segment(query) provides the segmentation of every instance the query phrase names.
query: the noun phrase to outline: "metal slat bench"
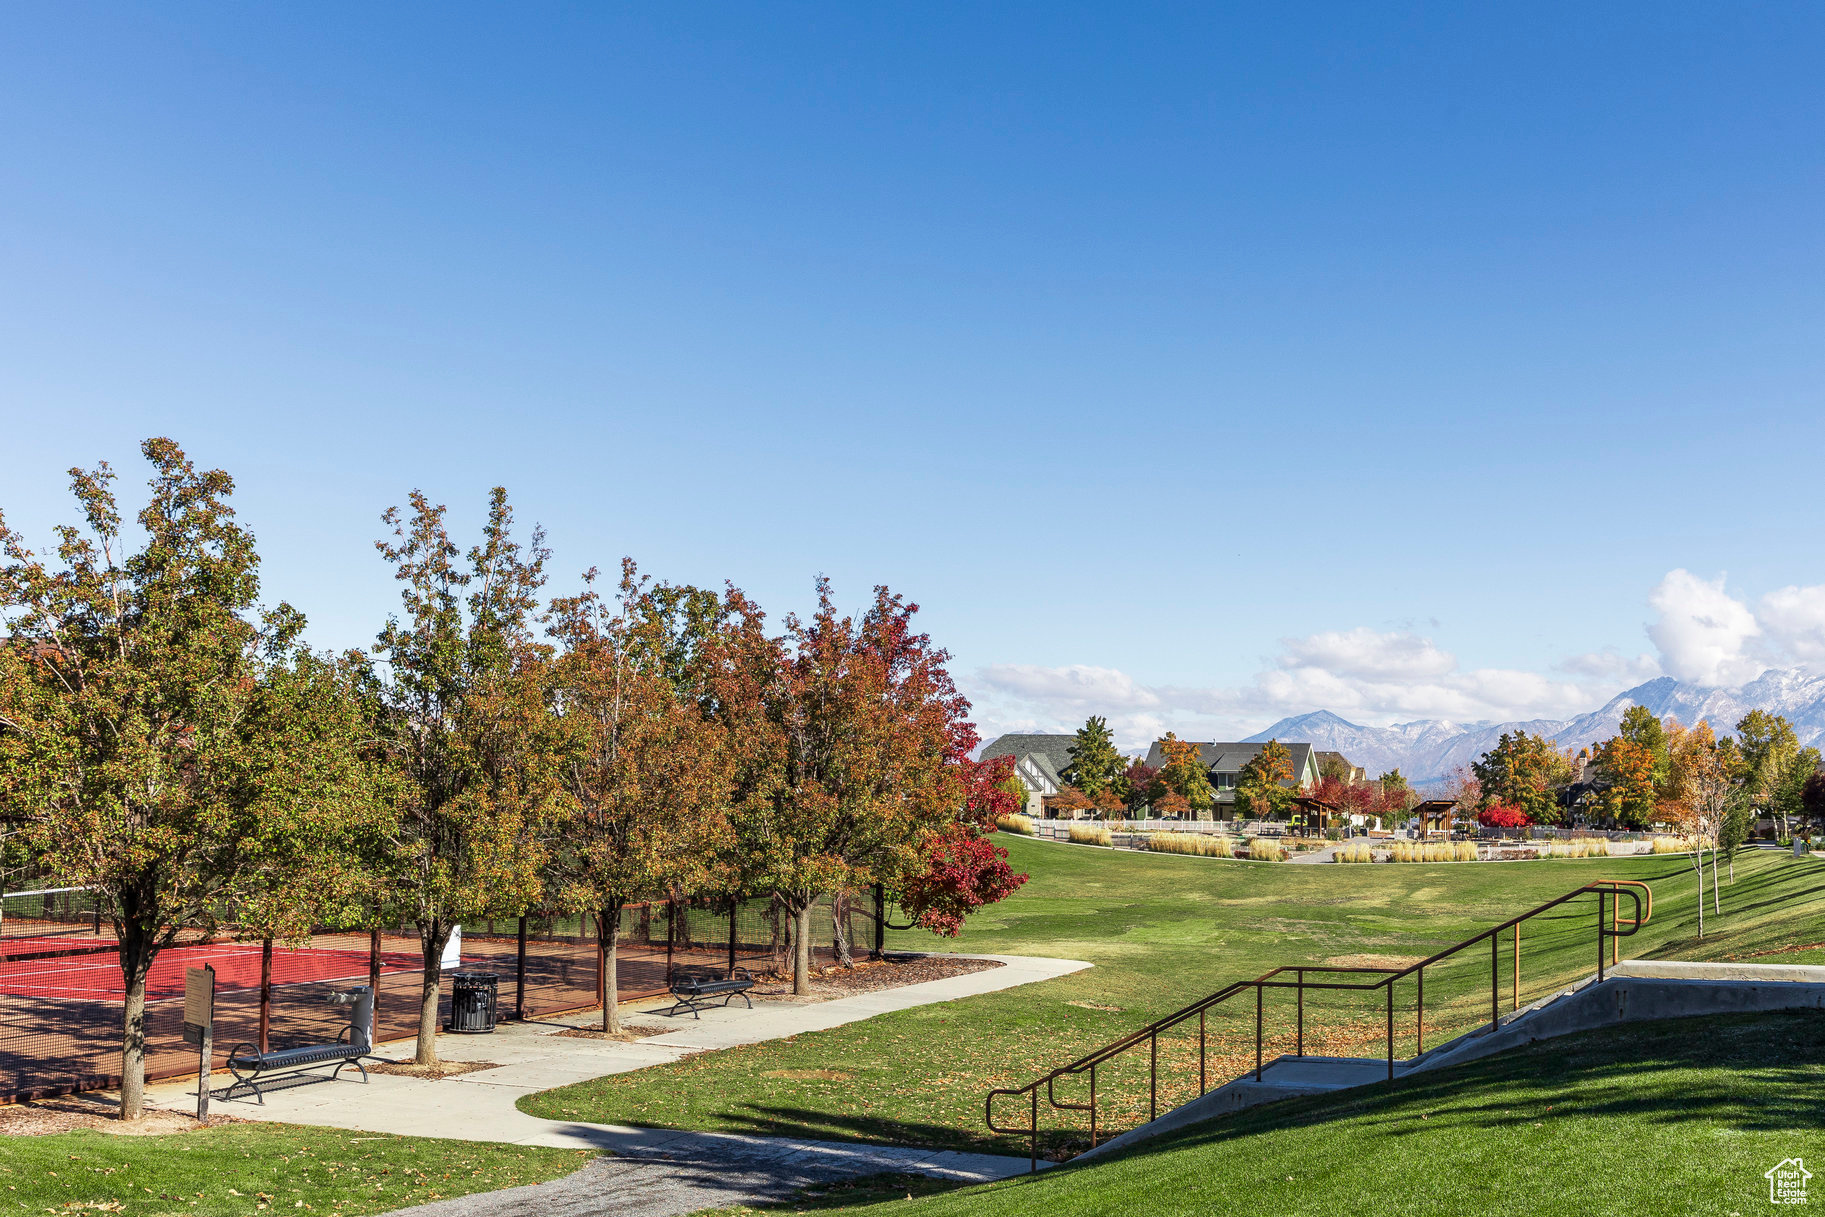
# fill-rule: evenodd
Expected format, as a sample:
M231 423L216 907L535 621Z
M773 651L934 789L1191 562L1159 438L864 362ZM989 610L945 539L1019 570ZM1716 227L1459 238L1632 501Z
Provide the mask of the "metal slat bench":
M689 1011L700 1020L700 1010L710 1006L718 996L722 998L721 1006L726 1007L733 998L739 996L752 1008L750 993L755 981L745 969L732 969L725 974L714 969L685 968L676 970L668 989L676 1000L675 1006L663 1012L667 1017Z
M356 1065L365 1084L369 1078L360 1058L372 1055L371 1033L373 1009L372 990L362 985L347 993L332 994L331 1003L350 1006L349 1025L341 1031L336 1042L270 1050L263 1053L252 1043L236 1044L227 1057L227 1065L236 1080L222 1096L230 1099L238 1087L245 1086L264 1104L261 1082L279 1076L296 1074L318 1066L335 1064L328 1077L333 1080L348 1063Z

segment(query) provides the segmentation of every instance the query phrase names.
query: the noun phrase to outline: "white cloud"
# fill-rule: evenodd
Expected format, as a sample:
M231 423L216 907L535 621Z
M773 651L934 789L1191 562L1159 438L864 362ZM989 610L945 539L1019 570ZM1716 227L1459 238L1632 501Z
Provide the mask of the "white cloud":
M1127 709L1159 705L1159 697L1118 670L1087 665L1048 666L1001 664L989 666L982 674L982 679L997 689L1031 701L1056 705L1085 706Z
M1615 694L1663 674L1697 685L1731 687L1747 682L1770 666L1825 661L1825 585L1791 586L1764 595L1754 607L1728 591L1723 577L1710 581L1681 568L1669 571L1647 598L1657 618L1645 628L1658 653L1629 656L1614 648L1567 657L1547 673L1497 668L1462 669L1453 655L1413 629L1383 632L1360 626L1281 640L1278 652L1249 683L1238 687L1149 686L1114 668L1081 664L1052 667L1012 664L991 665L963 681L986 736L1009 730L1074 730L1090 714L1105 715L1123 747L1134 751L1170 728L1189 738L1234 738L1254 733L1279 718L1325 709L1368 726L1427 718L1461 722L1568 718L1594 709Z
M1448 674L1456 668L1456 658L1436 646L1431 640L1410 632L1380 633L1364 627L1342 632L1322 632L1303 639L1283 639L1279 665L1284 668L1315 668L1345 676L1375 680L1437 678Z
M1238 688L1147 686L1119 670L1089 666L992 665L965 682L987 737L1006 730L1074 730L1089 714L1105 715L1123 748L1139 749L1169 728L1191 738L1234 738L1254 733L1279 718L1324 708L1366 725L1431 717L1461 721L1565 717L1587 710L1619 689L1613 673L1605 673L1600 682L1587 678L1555 680L1536 673L1490 668L1460 671L1454 658L1422 635L1357 628L1283 640L1280 654L1248 684Z
M1783 656L1802 661L1825 661L1825 584L1808 587L1790 586L1768 594L1759 602L1757 618L1772 648Z
M1680 568L1668 573L1650 595L1649 602L1660 618L1648 626L1648 635L1658 649L1666 672L1678 679L1704 685L1731 686L1752 679L1766 667L1750 653L1751 643L1763 633L1752 610L1725 590L1724 578L1708 581Z
M1557 671L1591 680L1606 681L1631 687L1663 675L1662 666L1654 656L1644 653L1631 658L1622 654L1618 649L1611 647L1599 651L1573 656L1554 665Z

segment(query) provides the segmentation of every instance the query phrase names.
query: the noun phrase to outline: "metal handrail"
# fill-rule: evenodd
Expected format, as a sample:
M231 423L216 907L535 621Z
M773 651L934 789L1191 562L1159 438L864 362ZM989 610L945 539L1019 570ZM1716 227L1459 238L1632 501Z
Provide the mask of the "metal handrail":
M991 1089L985 1097L985 1125L997 1134L1029 1136L1031 1169L1037 1170L1038 1104L1040 1086L1044 1085L1048 1104L1056 1110L1089 1112L1092 1149L1097 1144L1097 1067L1145 1041L1150 1045L1150 1121L1158 1116L1158 1040L1160 1033L1196 1017L1199 1022L1199 1095L1207 1093L1206 1017L1210 1009L1250 989L1256 995L1255 1078L1260 1082L1263 1068L1265 989L1291 988L1297 991L1296 1056L1303 1057L1305 990L1387 991L1388 1081L1395 1075L1394 985L1410 975L1416 982L1416 1058L1424 1055L1424 969L1488 939L1491 949L1490 1031L1499 1025L1499 934L1513 929L1513 1010L1519 1007L1520 924L1570 901L1594 893L1598 895L1597 938L1597 980L1605 976L1604 939L1610 940L1612 957L1619 951L1618 939L1634 935L1652 916L1652 891L1647 884L1635 880L1601 879L1564 894L1404 968L1284 965L1252 979L1238 981L1140 1028L1021 1087ZM1029 1096L1029 1126L1023 1129L996 1125L992 1116L996 1097ZM1089 1103L1069 1103L1057 1098L1054 1085L1059 1079L1088 1073ZM1312 975L1374 975L1373 982L1311 981L1305 977ZM1633 900L1633 916L1625 919L1619 913L1620 896ZM1291 972L1293 980L1278 979Z

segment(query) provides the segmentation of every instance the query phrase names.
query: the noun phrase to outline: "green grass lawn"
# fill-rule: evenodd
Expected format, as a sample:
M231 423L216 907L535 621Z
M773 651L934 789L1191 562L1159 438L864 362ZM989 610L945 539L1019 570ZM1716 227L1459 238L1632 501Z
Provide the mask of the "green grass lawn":
M346 1217L383 1212L428 1201L544 1181L578 1170L594 1152L392 1136L291 1125L234 1123L169 1135L121 1135L88 1131L0 1138L0 1212L70 1214L112 1211L138 1217L244 1217L266 1211Z
M1422 957L1597 877L1642 879L1656 891L1654 921L1624 947L1625 956L1825 962L1825 864L1768 853L1743 854L1704 941L1696 939L1695 878L1685 857L1478 864L1311 866L1136 854L1003 837L1018 865L1033 877L1016 896L977 915L955 944L907 931L890 940L891 947L1044 955L1088 960L1097 966L1072 976L566 1087L522 1100L524 1110L547 1118L795 1135L1026 1153L1025 1139L999 1137L983 1127L982 1098L990 1086L1017 1085L1223 985L1282 964L1365 956ZM1595 967L1594 904L1530 925L1523 938L1522 1002L1542 995ZM1488 1017L1489 963L1486 949L1428 974L1426 1036L1431 1044ZM1308 997L1308 1051L1376 1055L1386 1052L1383 1006L1360 995ZM1254 1003L1248 998L1211 1020L1212 1086L1252 1064ZM1105 1129L1144 1120L1147 1058L1144 1051L1101 1073ZM1161 1040L1161 1065L1168 1106L1196 1094L1195 1024L1187 1035ZM1082 1141L1083 1121L1066 1113L1043 1115L1051 1149ZM1291 996L1269 1008L1270 1054L1291 1048ZM1396 1053L1411 1055L1416 1028L1410 988L1401 990ZM1510 1003L1507 946L1501 957L1503 1007Z
M1249 1214L1279 1217L1389 1217L1407 1214L1470 1214L1526 1217L1703 1214L1730 1217L1771 1212L1763 1172L1788 1157L1825 1157L1825 1019L1813 1011L1643 1023L1563 1039L1361 1092L1285 1101L1209 1122L1111 1159L925 1198L841 1209L844 1213L1073 1217L1096 1214Z

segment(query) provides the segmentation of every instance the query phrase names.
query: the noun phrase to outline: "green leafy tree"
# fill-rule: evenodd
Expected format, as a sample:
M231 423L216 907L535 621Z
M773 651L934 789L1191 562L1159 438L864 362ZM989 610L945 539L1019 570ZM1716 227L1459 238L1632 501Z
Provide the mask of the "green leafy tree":
M225 906L267 900L278 923L301 913L269 880L276 869L310 868L318 847L339 835L349 773L343 728L296 643L305 619L285 604L256 614L259 563L253 535L234 521L229 474L196 469L175 442L159 437L140 447L153 469L150 500L138 516L145 543L128 553L109 467L71 471L71 484L86 524L61 526L56 565L48 564L0 521L5 564L0 570L0 811L17 824L38 863L71 883L92 886L116 937L124 990L121 1118L136 1121L144 1111L147 976L160 952L186 935L212 935Z
M454 926L468 919L519 915L539 902L549 829L567 807L561 778L559 725L551 709L551 647L534 640L547 555L539 529L525 548L512 538L512 514L504 489L494 489L482 538L462 562L444 524L445 510L414 490L409 520L392 508L382 517L394 530L394 540L376 543L401 585L403 616L390 618L373 649L384 662L385 677L374 690L375 724L395 792L384 862L385 897L396 911L417 928L424 963L416 1060L436 1064L436 1021L443 952Z
M1786 820L1793 812L1795 793L1791 789L1794 771L1801 768L1801 748L1794 729L1784 717L1757 709L1749 712L1736 723L1736 754L1740 762L1740 778L1750 800L1762 807L1781 822L1782 835L1786 835Z
M245 730L256 738L285 740L284 752L266 750L250 755L241 779L249 826L241 845L243 867L234 887L233 929L238 940L261 942L262 954L257 1042L262 1052L268 1049L274 941L302 947L318 927L353 928L373 924L374 861L382 856L388 801L384 776L371 754L371 737L361 693L367 669L360 654L341 657L315 655L301 648L269 660L248 704Z
M1244 765L1238 776L1235 803L1237 817L1263 820L1276 819L1290 814L1297 791L1293 788L1294 774L1289 750L1275 740L1270 740Z
M1806 784L1820 772L1821 757L1818 748L1808 746L1801 748L1773 785L1765 804L1767 813L1778 823L1782 835L1786 835L1790 824L1808 818L1805 800Z
M1156 780L1163 792L1171 792L1185 799L1191 812L1203 812L1215 807L1216 795L1209 779L1209 771L1195 742L1180 740L1170 731L1160 742L1163 758Z
M603 1031L619 1032L617 957L621 912L629 903L703 889L727 826L722 813L726 800L725 751L719 729L700 712L699 701L671 677L691 665L671 661L681 653L666 638L673 618L629 563L624 563L619 614L594 589L595 571L586 576L583 593L554 603L555 633L565 646L553 676L563 729L561 769L569 797L568 814L554 841L548 877L549 898L559 909L596 916L604 953Z
M1117 749L1105 719L1092 715L1076 733L1076 740L1069 750L1071 759L1060 776L1068 783L1076 787L1094 802L1101 793L1112 785L1125 771L1128 761Z

